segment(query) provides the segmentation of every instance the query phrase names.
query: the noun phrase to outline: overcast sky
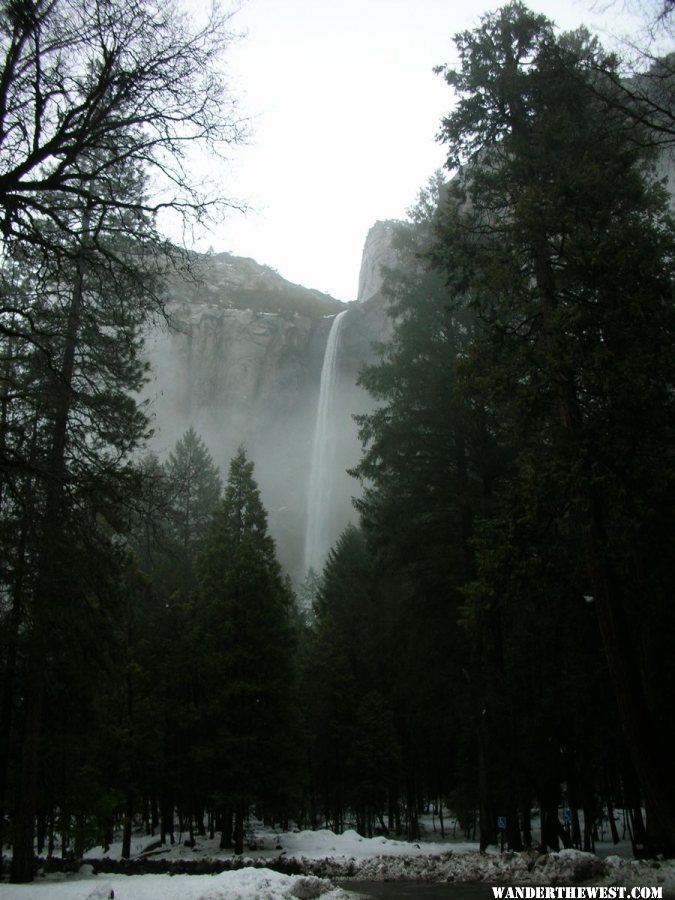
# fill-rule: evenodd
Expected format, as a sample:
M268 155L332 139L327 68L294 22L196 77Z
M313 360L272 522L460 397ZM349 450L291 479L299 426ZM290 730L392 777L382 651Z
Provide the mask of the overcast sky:
M288 279L348 301L356 298L361 252L369 228L377 219L402 218L431 173L444 164L444 149L435 139L440 119L452 107L452 93L432 67L453 61L452 34L477 25L481 14L499 5L479 0L245 0L232 25L247 34L228 53L230 79L244 111L252 117L253 133L251 144L238 150L230 168L222 171L230 194L247 201L252 210L245 215L234 213L198 244L198 249L226 250L272 266ZM538 0L529 4L566 29L585 24L594 31L605 28L617 29L619 3L605 16L581 0ZM621 30L630 32L631 24L623 20Z

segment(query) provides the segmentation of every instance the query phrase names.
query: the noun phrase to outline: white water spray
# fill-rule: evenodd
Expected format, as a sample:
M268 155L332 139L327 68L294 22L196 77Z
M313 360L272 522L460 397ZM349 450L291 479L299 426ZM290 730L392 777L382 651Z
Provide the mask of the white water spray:
M333 447L329 434L331 408L334 404L336 375L336 364L342 319L347 310L344 310L334 318L328 338L322 367L317 415L314 433L307 505L304 560L306 572L312 566L318 573L323 565L327 551L326 521L330 497L330 490L334 480Z

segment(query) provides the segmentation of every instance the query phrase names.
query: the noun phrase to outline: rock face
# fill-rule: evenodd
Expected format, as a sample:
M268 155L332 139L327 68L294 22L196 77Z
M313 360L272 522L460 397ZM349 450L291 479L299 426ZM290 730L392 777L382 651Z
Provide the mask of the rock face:
M191 424L205 440L223 476L238 446L243 444L256 466L255 472L283 566L297 579L302 578L306 496L323 355L333 318L346 305L327 295L288 283L272 269L229 254L194 257L193 271L188 278L174 278L169 287L171 327L156 327L149 333L146 344L153 377L146 391L155 430L150 447L163 459ZM363 281L362 301L350 305L344 323L330 433L335 463L329 533L333 542L354 515L351 500L359 485L344 471L358 462L360 450L353 414L368 408L371 401L356 382L359 369L374 358L371 342L387 337L388 321L377 293L379 259L387 254L382 236L366 244L364 263L370 274Z
M380 293L383 282L382 267L394 267L396 263L396 256L392 246L395 223L391 221L377 221L370 229L365 241L359 278L359 283L357 300L362 303Z

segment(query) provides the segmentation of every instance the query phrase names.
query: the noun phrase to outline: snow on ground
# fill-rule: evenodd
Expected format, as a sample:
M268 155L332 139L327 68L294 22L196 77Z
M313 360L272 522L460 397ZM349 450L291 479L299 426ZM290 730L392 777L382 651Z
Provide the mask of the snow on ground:
M492 885L585 885L598 884L618 886L662 886L665 893L672 895L675 891L675 860L640 862L613 856L602 859L592 854L574 850L563 850L557 853L539 854L535 851L501 854L497 848L491 848L487 853L450 851L438 856L413 856L379 857L361 860L350 877L360 880L405 880L451 882L481 882ZM313 871L332 878L341 877L334 859Z
M326 900L341 900L352 896L324 879L313 877L292 877L264 869L245 868L238 871L205 876L175 875L92 875L91 867L83 866L83 871L74 876L50 876L28 885L1 885L0 890L3 900L107 900L113 896L116 900L208 900L289 900L293 898L322 898Z
M94 874L94 865L84 865L77 875L51 875L38 879L34 885L0 887L1 900L108 900L113 889L115 900L271 900L320 897L330 900L352 896L333 886L336 879L375 880L412 880L430 882L481 882L493 885L590 885L663 886L665 895L675 895L675 860L640 862L617 855L606 845L600 847L600 856L570 849L542 855L535 851L502 853L495 847L482 854L474 842L426 840L414 843L384 837L364 838L352 829L338 835L329 830L280 832L257 825L248 836L246 855L240 859L218 848L218 839L198 838L194 849L179 840L173 846L159 847L157 836L136 836L132 842L133 865L187 867L215 861L240 868L215 874L138 874L130 875ZM85 854L97 867L104 856L113 861L120 858L121 844L114 844L106 854L101 846ZM304 875L282 874L277 868L287 872L300 872ZM427 828L427 837L438 837Z
M458 852L477 850L476 842L426 840L417 844L384 837L364 838L351 828L338 835L327 829L282 832L258 827L247 842L246 856L261 859L277 858L281 855L310 860L322 860L329 858L358 860L378 856L436 856L452 850ZM132 857L146 854L150 858L173 860L196 859L232 859L232 850L219 850L219 837L212 839L197 836L195 848L187 846L185 840L179 838L174 845L158 846L158 836L139 836L132 839ZM121 858L122 842L116 842L106 852L98 845L85 853L87 859L100 859L104 857L116 860Z
M357 860L379 856L436 856L447 852L452 847L453 852L476 850L476 844L467 842L455 843L426 841L418 843L411 843L384 837L364 838L355 831L350 829L339 835L325 829L315 831L291 832L280 835L278 844L287 855L300 856L306 859L324 859L328 857L339 857Z

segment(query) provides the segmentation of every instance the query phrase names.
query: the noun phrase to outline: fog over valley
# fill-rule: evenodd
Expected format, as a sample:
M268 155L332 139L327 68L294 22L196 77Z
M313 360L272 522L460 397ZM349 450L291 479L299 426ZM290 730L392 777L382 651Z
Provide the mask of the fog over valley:
M372 342L383 340L391 329L381 292L381 266L393 262L390 223L375 223L365 241L358 300L347 305L325 294L286 282L278 273L254 261L224 253L195 256L188 276L174 275L169 288L171 326L157 324L146 336L146 353L151 365L151 380L143 391L150 404L154 433L148 446L163 459L191 425L201 435L223 475L239 445L244 445L255 464L255 471L283 567L298 581L305 572L304 547L312 453L318 407L320 379L328 337L335 315L345 309L325 435L328 469L321 543L324 556L349 521L357 519L350 499L359 492L359 482L345 472L359 461L360 447L353 415L372 407L372 401L356 382L361 367L375 358Z

